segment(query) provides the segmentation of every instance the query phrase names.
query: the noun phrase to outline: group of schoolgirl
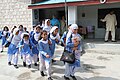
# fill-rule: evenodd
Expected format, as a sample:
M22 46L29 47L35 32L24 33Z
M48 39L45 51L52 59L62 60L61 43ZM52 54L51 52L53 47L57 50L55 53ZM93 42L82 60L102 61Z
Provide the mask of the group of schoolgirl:
M80 45L81 37L77 32L78 28L77 24L74 24L70 25L67 32L65 32L61 38L60 40L59 31L58 33L59 28L56 26L51 27L49 18L46 20L45 21L45 25L42 29L40 26L35 26L33 31L30 32L30 33L23 31L23 26L21 25L20 24L19 28L13 28L13 29L9 35L10 35L8 39L6 40L10 40L11 43L10 44L8 48L8 65L9 65L13 64L15 68L18 68L18 54L20 53L22 57L23 61L23 65L25 68L28 64L28 68L31 68L32 60L34 61L34 65L37 66L37 62L39 57L40 65L40 70L41 76L45 76L45 71L47 72L47 76L48 80L54 80L51 77L51 62L53 58L55 49L55 45L57 42L57 44L61 41L63 44L66 50L70 52L75 52L75 56L76 58L75 63L71 64L65 62L65 72L64 79L66 80L70 80L69 76L70 78L71 76L73 80L77 80L74 74L77 68L80 67L80 57L81 47ZM3 47L5 44L4 42L4 44Z

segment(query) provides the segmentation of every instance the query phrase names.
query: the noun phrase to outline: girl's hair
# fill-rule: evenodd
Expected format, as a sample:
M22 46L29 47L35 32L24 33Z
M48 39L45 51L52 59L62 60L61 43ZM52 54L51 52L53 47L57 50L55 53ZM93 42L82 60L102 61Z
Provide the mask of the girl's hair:
M40 41L42 39L42 35L45 31L47 34L47 31L45 30L43 30L40 35L39 38Z
M6 28L8 32L9 30L9 29L6 25L3 29L4 32Z
M20 25L19 28L22 27L23 29L23 25Z
M23 38L28 37L30 36L26 34L24 34Z
M11 31L12 34L15 28L18 28L14 26Z

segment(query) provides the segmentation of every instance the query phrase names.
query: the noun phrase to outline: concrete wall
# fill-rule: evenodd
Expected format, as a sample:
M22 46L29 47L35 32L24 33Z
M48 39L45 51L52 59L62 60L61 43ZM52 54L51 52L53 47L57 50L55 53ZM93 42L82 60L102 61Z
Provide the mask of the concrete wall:
M5 26L9 26L9 28L13 27L15 24L15 26L22 25L26 27L30 27L27 29L30 29L32 25L32 10L28 9L28 4L32 3L31 2L31 0L0 0L0 28L1 28Z
M112 4L105 4L90 6L79 6L78 9L78 23L77 21L78 24L86 27L87 26L95 26L95 38L104 38L105 31L106 30L102 28L98 28L98 18L97 20L98 16L98 9L109 8L120 8L120 3L116 3ZM85 17L82 17L82 13L85 13Z

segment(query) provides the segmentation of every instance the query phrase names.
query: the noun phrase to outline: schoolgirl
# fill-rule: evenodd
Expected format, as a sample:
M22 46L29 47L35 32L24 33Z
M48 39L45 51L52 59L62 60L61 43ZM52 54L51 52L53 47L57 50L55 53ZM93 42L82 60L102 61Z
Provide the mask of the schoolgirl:
M75 74L76 69L79 67L80 67L80 36L77 32L78 28L77 24L72 24L70 27L70 32L68 32L66 40L66 45L65 50L69 51L70 52L75 54L75 58L76 58L75 62L72 64L65 62L65 72L64 79L66 80L70 80L69 76L70 78L71 76L73 80L77 80L77 79L74 74ZM72 40L71 37L70 36L72 36ZM77 40L74 40L75 39Z
M40 36L41 30L40 26L36 26L34 34L33 34L31 39L34 44L37 45L38 45L38 41ZM33 57L34 65L37 66L38 56L39 52L37 46L36 46L32 48Z
M6 25L1 33L2 44L1 48L1 52L3 52L4 45L10 35L9 30L7 26Z
M45 22L45 27L44 25L43 30L46 30L49 35L51 28L50 19L46 19Z
M32 58L31 60L32 53L31 49L33 45L35 48L35 46L30 39L29 33L25 32L23 33L22 33L21 37L22 39L19 44L20 49L21 47L20 51L22 55L23 59L23 66L26 67L26 62L28 64L28 68L31 68Z
M50 45L51 47L52 56L54 56L55 48L56 43L59 44L60 38L58 31L58 27L57 26L53 26L50 32L50 39L52 44ZM54 63L54 60L53 61Z
M40 66L40 68L41 76L45 76L44 71L45 71L45 67L46 68L48 80L53 80L51 77L51 61L53 54L51 53L51 49L49 44L47 31L43 30L43 32L41 34L42 39L39 41L39 48L38 46L39 52Z
M12 39L11 43L8 48L8 65L11 65L12 57L13 59L13 64L15 68L18 68L17 64L18 62L18 55L19 51L17 46L18 46L19 41L20 42L21 37L19 35L19 29L17 28L15 28L14 32L13 30L13 35L14 35Z

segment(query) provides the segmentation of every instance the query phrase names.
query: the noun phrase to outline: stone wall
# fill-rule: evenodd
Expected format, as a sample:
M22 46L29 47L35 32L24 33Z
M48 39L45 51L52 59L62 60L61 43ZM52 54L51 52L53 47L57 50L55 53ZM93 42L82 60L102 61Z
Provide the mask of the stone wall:
M32 10L30 9L28 9L28 4L32 3L31 2L31 0L0 0L0 28L4 28L2 27L7 26L11 29L14 25L15 26L23 25L23 26L28 28L30 30L32 26Z

